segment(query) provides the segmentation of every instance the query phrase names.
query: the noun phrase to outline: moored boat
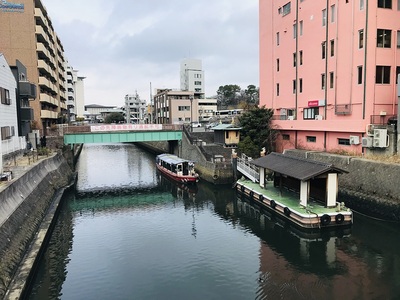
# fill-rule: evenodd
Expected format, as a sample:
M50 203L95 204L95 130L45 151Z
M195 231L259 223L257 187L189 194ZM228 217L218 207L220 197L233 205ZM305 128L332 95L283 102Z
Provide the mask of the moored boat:
M350 226L353 221L353 215L351 210L345 206L344 202L337 201L338 187L338 175L347 171L337 168L330 164L299 158L277 153L273 153L250 162L259 168L259 177L256 183L246 178L236 181L236 188L238 192L267 209L290 221L299 227L311 229L318 228ZM268 178L272 179L270 181L266 180Z
M166 154L161 154L156 157L156 165L158 170L170 178L178 182L185 183L195 183L199 181L199 175L195 172L194 167L194 162L184 159L172 154L168 154L164 153Z

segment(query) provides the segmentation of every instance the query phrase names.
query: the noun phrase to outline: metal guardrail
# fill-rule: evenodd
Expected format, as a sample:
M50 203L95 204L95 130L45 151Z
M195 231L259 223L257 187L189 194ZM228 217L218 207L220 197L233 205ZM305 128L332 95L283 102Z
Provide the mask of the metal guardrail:
M248 157L243 157L243 154L242 157L237 159L237 170L250 179L254 182L259 182L259 170L257 167L250 163L252 159Z

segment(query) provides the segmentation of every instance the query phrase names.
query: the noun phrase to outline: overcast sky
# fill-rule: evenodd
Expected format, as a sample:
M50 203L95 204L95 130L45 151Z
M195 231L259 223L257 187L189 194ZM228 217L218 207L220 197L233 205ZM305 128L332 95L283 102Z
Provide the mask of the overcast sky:
M186 58L201 59L205 73L205 88L206 96L214 96L220 85L237 84L244 90L250 83L259 86L258 71L258 0L79 0L42 0L49 14L55 29L63 45L66 58L75 69L79 70L78 76L85 76L85 104L95 104L123 106L125 94L133 94L137 91L141 99L150 100L150 82L154 96L154 88L180 88L180 62Z

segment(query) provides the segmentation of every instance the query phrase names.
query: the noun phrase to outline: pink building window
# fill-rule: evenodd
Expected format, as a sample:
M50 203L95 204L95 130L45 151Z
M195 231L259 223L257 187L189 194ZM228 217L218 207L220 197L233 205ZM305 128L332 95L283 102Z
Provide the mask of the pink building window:
M392 0L378 0L378 7L380 8L384 8L391 9L392 7Z
M384 48L391 48L391 30L385 29L377 29L377 47Z
M376 66L376 84L390 84L390 66Z

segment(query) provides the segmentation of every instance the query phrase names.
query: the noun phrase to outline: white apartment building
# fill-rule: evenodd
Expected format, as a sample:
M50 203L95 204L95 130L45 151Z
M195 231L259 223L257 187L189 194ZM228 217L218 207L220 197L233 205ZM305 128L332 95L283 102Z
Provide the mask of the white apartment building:
M0 174L3 173L3 156L25 148L26 146L24 137L18 137L18 130L17 107L17 101L16 93L17 83L13 74L3 54L0 52L0 131L1 138L0 145Z
M205 88L204 81L205 83L204 72L202 69L202 61L198 59L185 59L181 62L180 69L180 83L182 91L190 91L194 93L194 98L199 99L203 99L205 94Z
M66 72L67 84L68 102L67 100L68 116L68 122L75 122L77 117L82 118L84 117L84 90L83 79L86 77L78 77L78 70L74 69L67 61L65 65Z
M125 97L125 104L124 108L125 112L125 118L127 123L132 123L137 124L142 123L146 123L147 113L147 105L145 100L140 99L140 98L137 92L133 95L128 93Z

